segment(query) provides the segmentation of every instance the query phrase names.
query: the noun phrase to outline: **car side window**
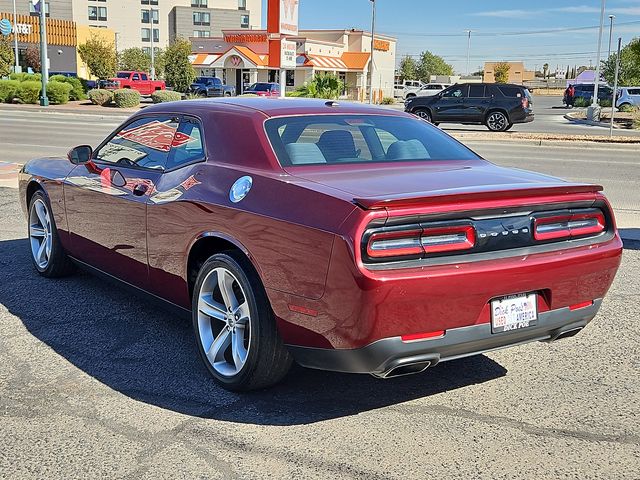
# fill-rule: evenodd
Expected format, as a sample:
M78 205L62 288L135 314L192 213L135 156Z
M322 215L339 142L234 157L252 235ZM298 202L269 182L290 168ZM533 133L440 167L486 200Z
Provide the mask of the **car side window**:
M481 98L485 96L485 86L483 85L470 85L469 90L469 97L474 98Z
M171 151L168 158L166 166L167 170L173 169L191 163L205 159L202 129L198 121L185 116L181 122L179 127L173 140Z
M463 86L459 86L461 87L456 87L449 90L443 93L443 97L448 98L461 98L465 96L465 87Z
M141 79L145 81L148 80L147 74L143 73L141 75Z
M136 72L134 75L133 73L132 80L137 81L141 80L140 79L139 75Z
M138 119L128 124L119 131L100 148L96 152L94 158L98 161L128 167L136 167L157 170L164 170L178 127L178 119L166 116L152 116Z

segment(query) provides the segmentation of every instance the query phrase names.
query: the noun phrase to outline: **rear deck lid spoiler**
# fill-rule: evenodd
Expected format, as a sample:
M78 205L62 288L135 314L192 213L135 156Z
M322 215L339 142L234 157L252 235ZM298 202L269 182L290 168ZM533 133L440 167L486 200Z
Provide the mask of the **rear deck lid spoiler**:
M504 200L518 198L557 196L576 194L594 194L604 189L599 185L568 183L556 183L547 183L507 185L496 190L496 186L479 187L472 191L467 188L435 190L427 192L416 192L411 194L393 195L354 198L353 203L366 210L423 206L431 206L447 204L465 204L469 202L492 200Z

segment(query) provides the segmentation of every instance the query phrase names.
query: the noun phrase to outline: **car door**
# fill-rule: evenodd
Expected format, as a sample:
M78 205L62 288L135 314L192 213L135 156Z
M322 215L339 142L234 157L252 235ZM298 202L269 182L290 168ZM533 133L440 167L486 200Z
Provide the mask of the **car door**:
M484 84L469 84L468 94L464 99L464 120L467 121L477 123L484 121L484 116L490 104L490 97Z
M64 195L71 240L71 254L80 260L140 288L148 289L147 232L147 201L154 192L165 167L178 125L178 119L165 115L150 115L138 118L124 125L97 148L90 163L76 166L65 180Z
M150 79L148 78L147 74L141 72L140 77L140 85L139 90L141 94L150 94L154 91L153 90Z
M464 100L468 92L468 85L456 85L443 92L433 106L433 120L439 122L454 122L462 120L464 117Z

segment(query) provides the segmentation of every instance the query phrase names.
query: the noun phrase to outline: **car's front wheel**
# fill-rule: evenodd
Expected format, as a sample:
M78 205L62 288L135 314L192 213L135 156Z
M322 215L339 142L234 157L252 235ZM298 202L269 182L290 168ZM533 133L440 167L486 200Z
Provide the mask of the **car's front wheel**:
M64 276L70 274L74 268L73 264L64 251L60 242L57 230L48 199L43 191L37 191L31 198L29 205L28 226L28 231L33 263L38 272L43 276L52 278Z
M231 391L243 391L264 388L278 383L288 372L292 363L292 358L283 343L278 333L275 320L263 287L257 274L248 260L242 255L232 252L213 255L202 265L195 284L193 299L193 323L199 353L210 373L221 386Z
M509 129L511 125L507 116L504 112L496 111L492 112L487 116L486 123L487 128L492 131L501 132L505 131Z

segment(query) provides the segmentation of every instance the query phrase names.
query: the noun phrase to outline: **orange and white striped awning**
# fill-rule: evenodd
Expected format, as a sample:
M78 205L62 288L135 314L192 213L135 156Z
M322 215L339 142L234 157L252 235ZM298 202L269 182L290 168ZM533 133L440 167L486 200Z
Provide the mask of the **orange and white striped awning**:
M214 63L220 56L219 54L197 54L189 57L191 64L195 67L207 67Z
M326 56L318 55L313 55L307 54L308 62L305 62L305 65L313 66L320 69L344 70L348 69L347 65L343 62L341 58L337 57Z

